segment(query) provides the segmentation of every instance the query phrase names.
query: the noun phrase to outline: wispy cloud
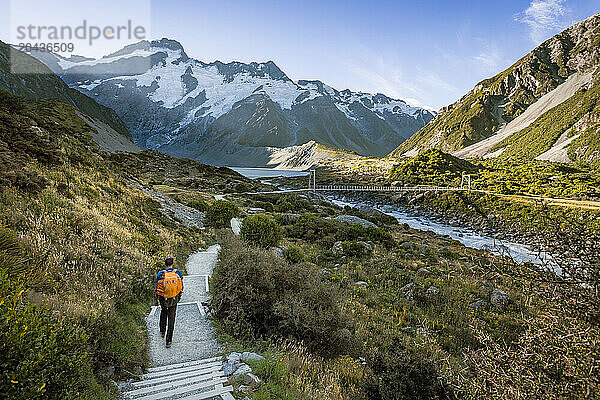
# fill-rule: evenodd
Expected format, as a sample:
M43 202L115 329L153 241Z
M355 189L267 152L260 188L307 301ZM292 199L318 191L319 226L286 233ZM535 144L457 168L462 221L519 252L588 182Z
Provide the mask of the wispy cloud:
M456 92L457 90L456 88L438 76L434 73L430 71L425 70L418 66L416 68L418 74L415 79L419 82L423 83L431 87L438 88L444 90L448 92Z
M477 70L482 74L487 76L495 74L499 72L505 66L507 62L502 53L502 52L495 43L488 43L483 40L484 44L481 51L476 55L471 58L471 60Z
M565 0L533 0L527 9L522 12L515 15L514 19L529 26L529 32L531 40L537 45L546 39L552 34L568 25L567 16L571 11L565 4Z

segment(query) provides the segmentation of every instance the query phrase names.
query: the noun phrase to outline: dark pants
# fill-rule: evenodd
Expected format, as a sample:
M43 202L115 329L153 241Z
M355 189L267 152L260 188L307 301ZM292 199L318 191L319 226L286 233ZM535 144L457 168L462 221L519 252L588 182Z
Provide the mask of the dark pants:
M169 301L159 296L159 300L161 307L160 320L159 324L160 332L166 332L166 342L168 343L172 342L176 313L177 304L169 306ZM166 327L168 323L168 328Z

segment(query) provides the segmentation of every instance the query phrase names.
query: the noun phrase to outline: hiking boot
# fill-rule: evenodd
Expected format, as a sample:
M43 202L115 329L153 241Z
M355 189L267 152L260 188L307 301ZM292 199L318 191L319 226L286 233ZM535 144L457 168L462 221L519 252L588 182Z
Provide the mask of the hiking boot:
M166 342L166 348L170 348L171 346L171 342Z
M163 338L165 337L165 332L161 331L160 334L162 339Z

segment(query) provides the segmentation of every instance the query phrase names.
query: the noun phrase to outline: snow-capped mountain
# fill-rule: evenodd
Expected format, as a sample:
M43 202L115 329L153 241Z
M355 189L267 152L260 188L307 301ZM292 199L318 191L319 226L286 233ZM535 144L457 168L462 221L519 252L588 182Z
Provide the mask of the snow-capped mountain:
M137 145L216 164L254 166L265 165L266 147L286 147L305 144L313 140L324 145L350 150L365 155L385 155L433 118L432 112L380 94L357 93L349 90L339 91L317 80L293 81L271 61L263 63L218 62L206 63L188 57L180 43L168 39L145 41L127 46L119 51L96 60L79 57L64 58L50 53L32 53L70 85L116 111L129 128Z

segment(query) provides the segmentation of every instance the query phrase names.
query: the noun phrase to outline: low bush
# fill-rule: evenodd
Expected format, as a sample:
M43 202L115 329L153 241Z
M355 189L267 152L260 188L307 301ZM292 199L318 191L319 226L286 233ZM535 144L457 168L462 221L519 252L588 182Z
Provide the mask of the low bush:
M347 323L340 310L340 296L338 290L329 282L320 281L313 267L303 263L290 265L270 251L246 245L239 238L224 234L219 240L223 248L212 278L214 290L212 302L216 317L228 333L234 336L250 338L290 338L304 342L309 349L327 355L340 353L348 349L351 336L346 328Z
M293 264L305 261L306 257L303 251L299 246L295 245L290 245L283 250L284 258L288 263Z
M3 299L0 309L0 340L1 368L3 375L0 379L0 390L6 394L11 393L11 399L56 399L71 398L82 386L81 380L93 380L86 344L86 335L73 325L60 323L47 308L25 303L22 298L22 289L17 291L12 287L15 283L8 280L6 272L2 269L1 276Z
M274 207L275 211L280 212L292 212L309 211L313 209L313 207L310 201L304 198L294 195L287 195L278 199Z
M235 203L223 200L218 200L208 207L207 212L206 219L208 225L217 228L221 228L228 227L232 218L240 216L240 211L238 207Z
M358 241L344 241L341 243L343 251L343 254L349 257L355 257L359 258L369 254L370 251L367 245Z
M281 227L273 220L265 215L257 214L245 218L242 224L241 231L241 235L244 240L253 245L265 248L277 246L282 238Z
M83 382L94 381L87 349L87 337L79 328L70 324L64 324L55 317L49 309L29 303L25 299L26 289L15 273L23 273L25 269L19 242L11 231L0 227L0 353L0 391L13 399L53 399L72 398L84 387Z
M257 201L255 204L256 207L264 209L267 212L272 212L274 211L274 207L272 203L264 201Z
M197 199L190 201L188 204L188 206L200 211L204 212L208 210L208 205L205 201L198 199Z
M428 360L426 354L406 347L400 340L393 340L392 343L370 351L367 356L368 376L364 384L364 391L368 399L381 400L440 399L451 398L446 387L440 383L438 371L432 361Z
M393 246L394 241L390 233L382 228L372 227L365 227L359 224L350 224L333 220L325 219L312 214L307 214L299 217L297 221L289 228L287 232L289 236L320 244L326 247L330 247L337 241L370 241L382 244L387 247Z

